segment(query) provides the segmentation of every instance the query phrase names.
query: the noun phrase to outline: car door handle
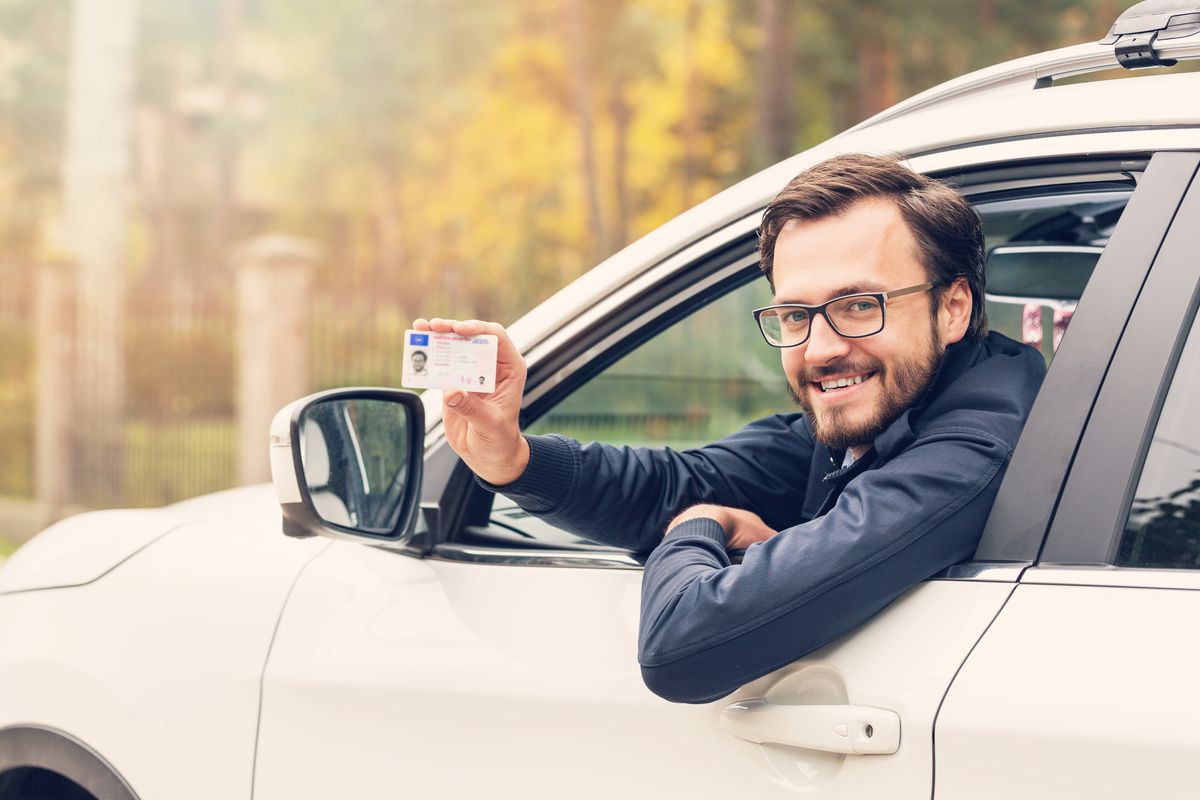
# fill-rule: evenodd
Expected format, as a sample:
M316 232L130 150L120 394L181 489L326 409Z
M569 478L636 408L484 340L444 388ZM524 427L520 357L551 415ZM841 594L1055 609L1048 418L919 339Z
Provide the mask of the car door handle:
M898 750L900 739L900 718L895 712L872 707L848 705L782 705L759 699L739 701L726 707L721 714L722 726L727 733L753 743L774 743L815 750L847 754L891 754Z

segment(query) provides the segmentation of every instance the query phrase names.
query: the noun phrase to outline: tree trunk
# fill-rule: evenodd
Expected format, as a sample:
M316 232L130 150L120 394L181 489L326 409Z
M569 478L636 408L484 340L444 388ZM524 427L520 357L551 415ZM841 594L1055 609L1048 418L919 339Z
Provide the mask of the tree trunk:
M858 39L857 53L858 71L858 116L861 121L898 102L902 96L899 58L890 34L895 26L886 16L886 11L877 7L870 7L863 11L864 23Z
M612 234L614 248L622 247L629 242L628 155L628 140L629 128L633 118L633 109L625 96L625 80L618 80L613 87L610 99L610 112L614 126L613 187L615 199L615 217Z
M567 39L569 51L574 111L580 137L580 155L583 180L584 201L590 235L592 261L596 261L610 253L599 200L599 190L595 156L594 127L592 104L592 85L590 55L580 0L565 0Z
M756 166L761 168L778 161L792 154L794 130L793 112L791 98L792 54L790 22L792 7L790 0L758 0L758 23L762 36L762 45L758 57L758 85L756 123L759 145L755 150L758 154Z
M682 189L682 206L689 209L695 202L697 143L700 136L700 123L698 111L699 78L694 52L694 43L697 36L700 9L697 0L689 0L685 14L684 50L685 76L682 128L683 148L681 185Z

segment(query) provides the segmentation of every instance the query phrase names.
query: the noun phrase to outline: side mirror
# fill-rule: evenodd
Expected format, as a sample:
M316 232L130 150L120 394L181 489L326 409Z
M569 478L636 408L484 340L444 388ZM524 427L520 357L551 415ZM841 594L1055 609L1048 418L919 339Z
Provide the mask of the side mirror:
M270 459L273 481L283 513L283 533L296 537L320 535L359 540L367 538L401 543L411 537L416 520L421 486L424 440L424 410L418 395L395 389L362 388L331 390L310 395L286 406L276 414L270 429Z

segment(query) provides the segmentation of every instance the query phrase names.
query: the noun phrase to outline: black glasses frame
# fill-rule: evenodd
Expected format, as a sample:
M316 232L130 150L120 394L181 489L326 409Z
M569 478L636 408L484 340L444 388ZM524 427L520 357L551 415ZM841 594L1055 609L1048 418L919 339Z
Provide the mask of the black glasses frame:
M831 329L841 337L851 339L864 338L875 335L882 331L886 324L886 309L888 300L911 294L928 291L936 285L930 281L917 285L887 292L864 292L838 296L818 305L790 304L778 304L755 309L752 312L756 325L767 344L778 349L784 349L799 346L806 343L811 336L813 318L817 315L823 317ZM832 304L856 297L874 298L879 304L881 313L879 328L869 333L861 334L846 334L840 331L827 312L827 308ZM810 313L808 332L804 338L792 344L776 344L771 341L762 325L761 318L763 313L779 309L803 309Z

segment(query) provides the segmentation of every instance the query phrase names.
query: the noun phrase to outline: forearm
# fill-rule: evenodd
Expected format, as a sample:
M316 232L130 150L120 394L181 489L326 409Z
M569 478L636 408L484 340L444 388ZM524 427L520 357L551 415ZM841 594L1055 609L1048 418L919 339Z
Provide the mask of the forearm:
M531 462L518 480L502 487L481 482L487 488L512 498L527 512L593 541L646 552L656 545L676 512L698 502L718 500L718 488L704 478L705 467L693 463L704 458L692 454L686 455L663 449L656 450L616 447L594 443L586 445L558 436L529 436Z
M558 436L529 436L530 464L519 479L506 486L483 485L512 498L525 510L586 538L636 550L649 550L655 546L673 517L694 504L706 503L753 511L775 529L794 522L802 497L813 443L797 416L777 416L758 421L707 447L690 451L620 447L591 443L586 445Z

